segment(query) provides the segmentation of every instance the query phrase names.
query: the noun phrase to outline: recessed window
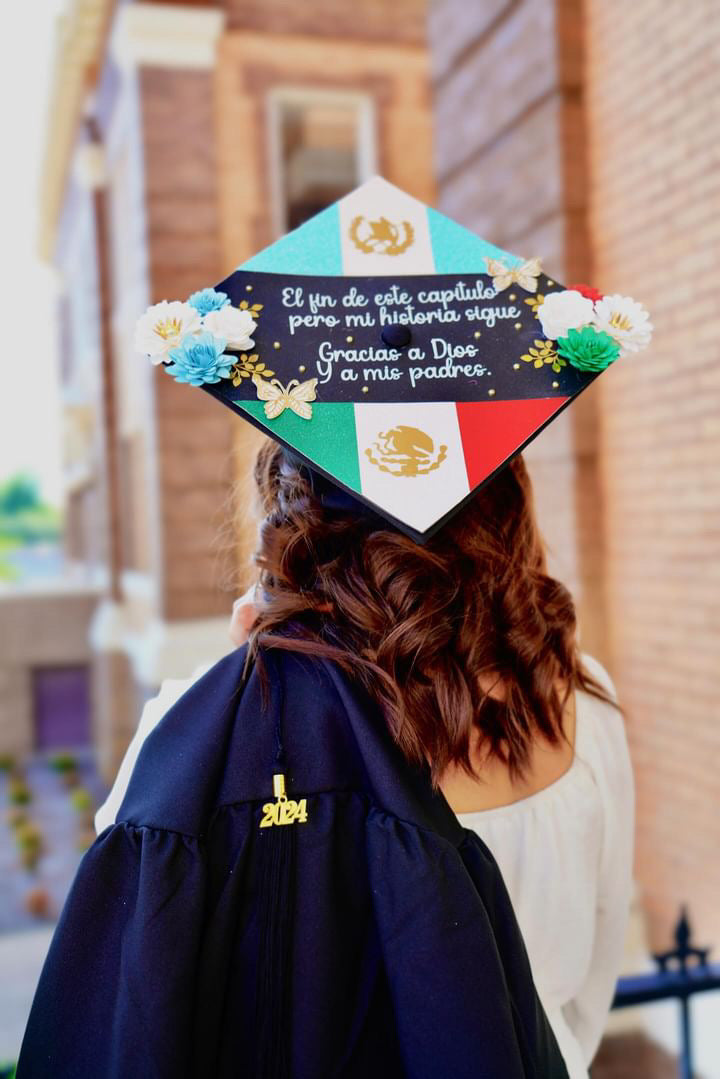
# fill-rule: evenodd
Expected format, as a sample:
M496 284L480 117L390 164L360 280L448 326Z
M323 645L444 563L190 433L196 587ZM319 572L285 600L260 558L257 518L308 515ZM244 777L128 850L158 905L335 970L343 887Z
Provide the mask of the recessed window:
M323 91L283 90L271 94L270 109L272 141L271 166L275 199L275 224L278 235L294 228L354 188L375 171L375 140L371 100L363 96Z

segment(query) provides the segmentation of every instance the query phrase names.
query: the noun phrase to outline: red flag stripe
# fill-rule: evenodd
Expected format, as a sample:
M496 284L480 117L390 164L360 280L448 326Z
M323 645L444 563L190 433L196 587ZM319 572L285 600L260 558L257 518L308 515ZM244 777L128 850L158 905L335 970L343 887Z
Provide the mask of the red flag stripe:
M480 484L520 447L568 401L567 397L477 402L457 402L456 407L460 432L466 464L468 481L471 490Z

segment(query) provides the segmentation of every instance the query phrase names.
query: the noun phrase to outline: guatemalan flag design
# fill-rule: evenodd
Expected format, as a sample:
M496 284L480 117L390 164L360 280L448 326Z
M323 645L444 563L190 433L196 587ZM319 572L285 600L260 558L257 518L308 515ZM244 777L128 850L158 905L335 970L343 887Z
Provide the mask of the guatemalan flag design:
M560 357L538 321L537 306L551 293L565 288L540 271L539 259L525 260L498 248L376 176L246 262L217 287L234 305L253 309L258 319L245 372L202 387L421 542L433 534L461 505L596 377L596 371L580 370Z

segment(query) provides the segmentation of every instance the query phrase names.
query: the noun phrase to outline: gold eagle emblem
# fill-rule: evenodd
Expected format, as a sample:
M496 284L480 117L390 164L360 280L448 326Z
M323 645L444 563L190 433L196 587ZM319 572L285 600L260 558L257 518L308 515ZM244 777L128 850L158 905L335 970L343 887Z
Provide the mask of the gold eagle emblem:
M434 441L428 434L417 428L403 425L399 425L385 432L378 433L376 442L364 450L368 460L381 471L397 476L420 476L436 470L446 458L448 446L442 445L436 448Z
M376 220L370 220L361 215L354 218L350 226L349 235L354 244L360 251L370 254L379 254L393 256L401 254L411 246L414 240L414 229L410 222L404 220L398 225L383 216Z

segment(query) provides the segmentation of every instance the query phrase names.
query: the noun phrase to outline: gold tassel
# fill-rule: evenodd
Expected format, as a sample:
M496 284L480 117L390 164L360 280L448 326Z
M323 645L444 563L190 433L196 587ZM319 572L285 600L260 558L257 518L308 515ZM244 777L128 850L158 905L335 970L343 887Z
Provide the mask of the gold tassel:
M285 781L285 775L277 772L273 777L273 791L276 801L263 804L263 816L260 823L260 828L270 827L274 825L287 825L297 823L307 823L307 798L296 801L287 797Z

